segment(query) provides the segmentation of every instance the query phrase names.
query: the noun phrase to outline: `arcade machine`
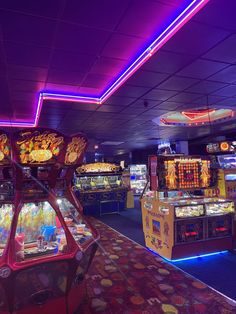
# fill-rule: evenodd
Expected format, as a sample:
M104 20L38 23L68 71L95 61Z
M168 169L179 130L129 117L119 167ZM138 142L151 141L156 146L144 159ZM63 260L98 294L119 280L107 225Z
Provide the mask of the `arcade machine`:
M72 137L67 137L53 130L43 129L30 129L16 133L10 140L6 134L0 135L6 139L0 143L1 157L1 186L5 185L5 192L1 199L0 226L1 230L0 277L0 313L5 314L42 314L50 314L54 313L71 314L75 312L85 296L86 287L84 278L97 247L98 233L81 214L81 208L71 189L71 182L74 170L81 161L88 142L84 136L79 134Z
M213 185L216 180L216 176L210 166L210 161L206 158L187 156L149 156L150 191L142 194L141 200L143 228L146 246L160 255L168 259L173 260L232 249L233 231L234 205L232 201L222 198L212 198L201 196L197 196L192 192L201 190ZM176 190L175 197L172 193ZM168 196L171 191L172 197Z
M147 167L145 164L141 165L135 164L137 165L131 165L129 166L130 174L130 186L131 190L133 190L134 195L141 195L142 192L146 184L147 180Z
M231 154L231 155L226 154L228 155L221 155L217 156L218 161L219 165L218 180L218 192L220 196L226 197L235 201L236 203L236 155Z
M236 157L235 153L236 149L236 141L231 142L227 141L228 142L223 142L208 144L206 147L207 152L210 154L217 154L215 155L211 155L212 160L215 160L215 166L218 170L218 176L217 187L214 189L210 189L206 190L206 195L214 195L228 198L236 202Z
M85 215L99 216L103 214L112 213L116 213L126 208L127 188L123 185L122 176L122 170L121 172L120 167L114 164L106 163L92 163L83 165L77 168L74 180L74 189L79 200L83 206L83 210Z

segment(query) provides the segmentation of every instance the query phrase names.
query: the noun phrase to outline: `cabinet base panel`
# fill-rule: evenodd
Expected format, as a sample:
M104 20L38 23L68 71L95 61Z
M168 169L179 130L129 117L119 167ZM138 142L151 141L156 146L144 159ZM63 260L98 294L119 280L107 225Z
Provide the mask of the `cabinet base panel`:
M233 241L232 237L226 237L228 238L214 239L193 243L187 243L172 247L172 258L173 260L178 259L190 257L194 256L207 254L228 250L232 250L233 248Z

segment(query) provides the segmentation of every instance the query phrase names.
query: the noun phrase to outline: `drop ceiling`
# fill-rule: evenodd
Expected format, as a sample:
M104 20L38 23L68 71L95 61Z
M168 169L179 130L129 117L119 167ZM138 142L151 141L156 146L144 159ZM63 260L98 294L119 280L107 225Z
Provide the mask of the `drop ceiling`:
M104 0L100 1L90 0L54 0L44 1L9 1L0 3L0 119L8 121L26 121L31 119L35 112L38 93L44 91L97 97L101 95L127 67L156 36L156 32L165 28L170 19L191 2L186 0ZM213 108L236 108L236 22L234 14L236 6L235 0L216 0L211 0L186 24L103 104L85 103L47 99L43 101L39 122L40 127L55 128L64 133L72 134L81 131L87 134L92 143L113 142L121 142L120 145L104 146L104 150L114 153L122 150L126 151L149 146L155 143L155 138L165 138L182 140L205 136L215 132L228 131L236 128L236 122L224 123L219 126L186 128L176 127L159 127L151 120L170 111L193 109L206 106Z

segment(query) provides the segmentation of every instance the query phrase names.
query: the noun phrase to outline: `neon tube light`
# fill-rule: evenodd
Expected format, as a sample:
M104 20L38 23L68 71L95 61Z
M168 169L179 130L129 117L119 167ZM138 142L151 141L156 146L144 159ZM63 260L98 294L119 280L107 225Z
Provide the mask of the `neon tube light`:
M217 255L228 253L228 251L220 251L216 252L205 254L195 256L189 257L178 259L171 260L167 259L168 261L173 262L177 262L189 260L195 259L199 258L212 256Z
M133 63L116 81L101 97L101 102L103 102L121 86L133 73L155 53L183 26L187 21L191 19L191 17L199 11L209 0L201 0L195 7L194 5L198 0L194 0L163 32ZM182 19L180 18L190 9L191 9Z
M206 257L228 253L228 251L227 250L214 252L212 253L203 254L199 255L192 256L178 259L169 259L160 255L156 252L153 250L149 248L146 248L150 251L161 258L162 258L168 261L169 262L178 262L182 261L191 260L199 258Z
M72 101L83 103L96 103L96 104L100 103L100 99L99 98L89 97L77 95L68 95L64 94L54 93L41 92L40 94L46 101L46 99L55 100Z
M211 0L193 0L178 16L152 43L149 47L145 49L141 55L117 78L115 82L109 87L106 90L102 95L97 97L93 97L78 95L63 94L51 92L46 92L42 91L39 93L35 115L32 122L28 122L24 121L20 122L0 121L0 126L21 127L37 127L39 119L44 99L45 100L54 100L76 102L83 103L87 103L102 104L129 78L155 53L187 22L202 8Z

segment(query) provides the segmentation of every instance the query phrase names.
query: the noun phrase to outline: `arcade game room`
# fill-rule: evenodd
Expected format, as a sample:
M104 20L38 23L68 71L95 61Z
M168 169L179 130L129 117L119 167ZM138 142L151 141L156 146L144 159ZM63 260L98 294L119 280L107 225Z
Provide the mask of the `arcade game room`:
M38 1L0 0L0 314L227 314L236 313L236 34L236 0L44 0Z

